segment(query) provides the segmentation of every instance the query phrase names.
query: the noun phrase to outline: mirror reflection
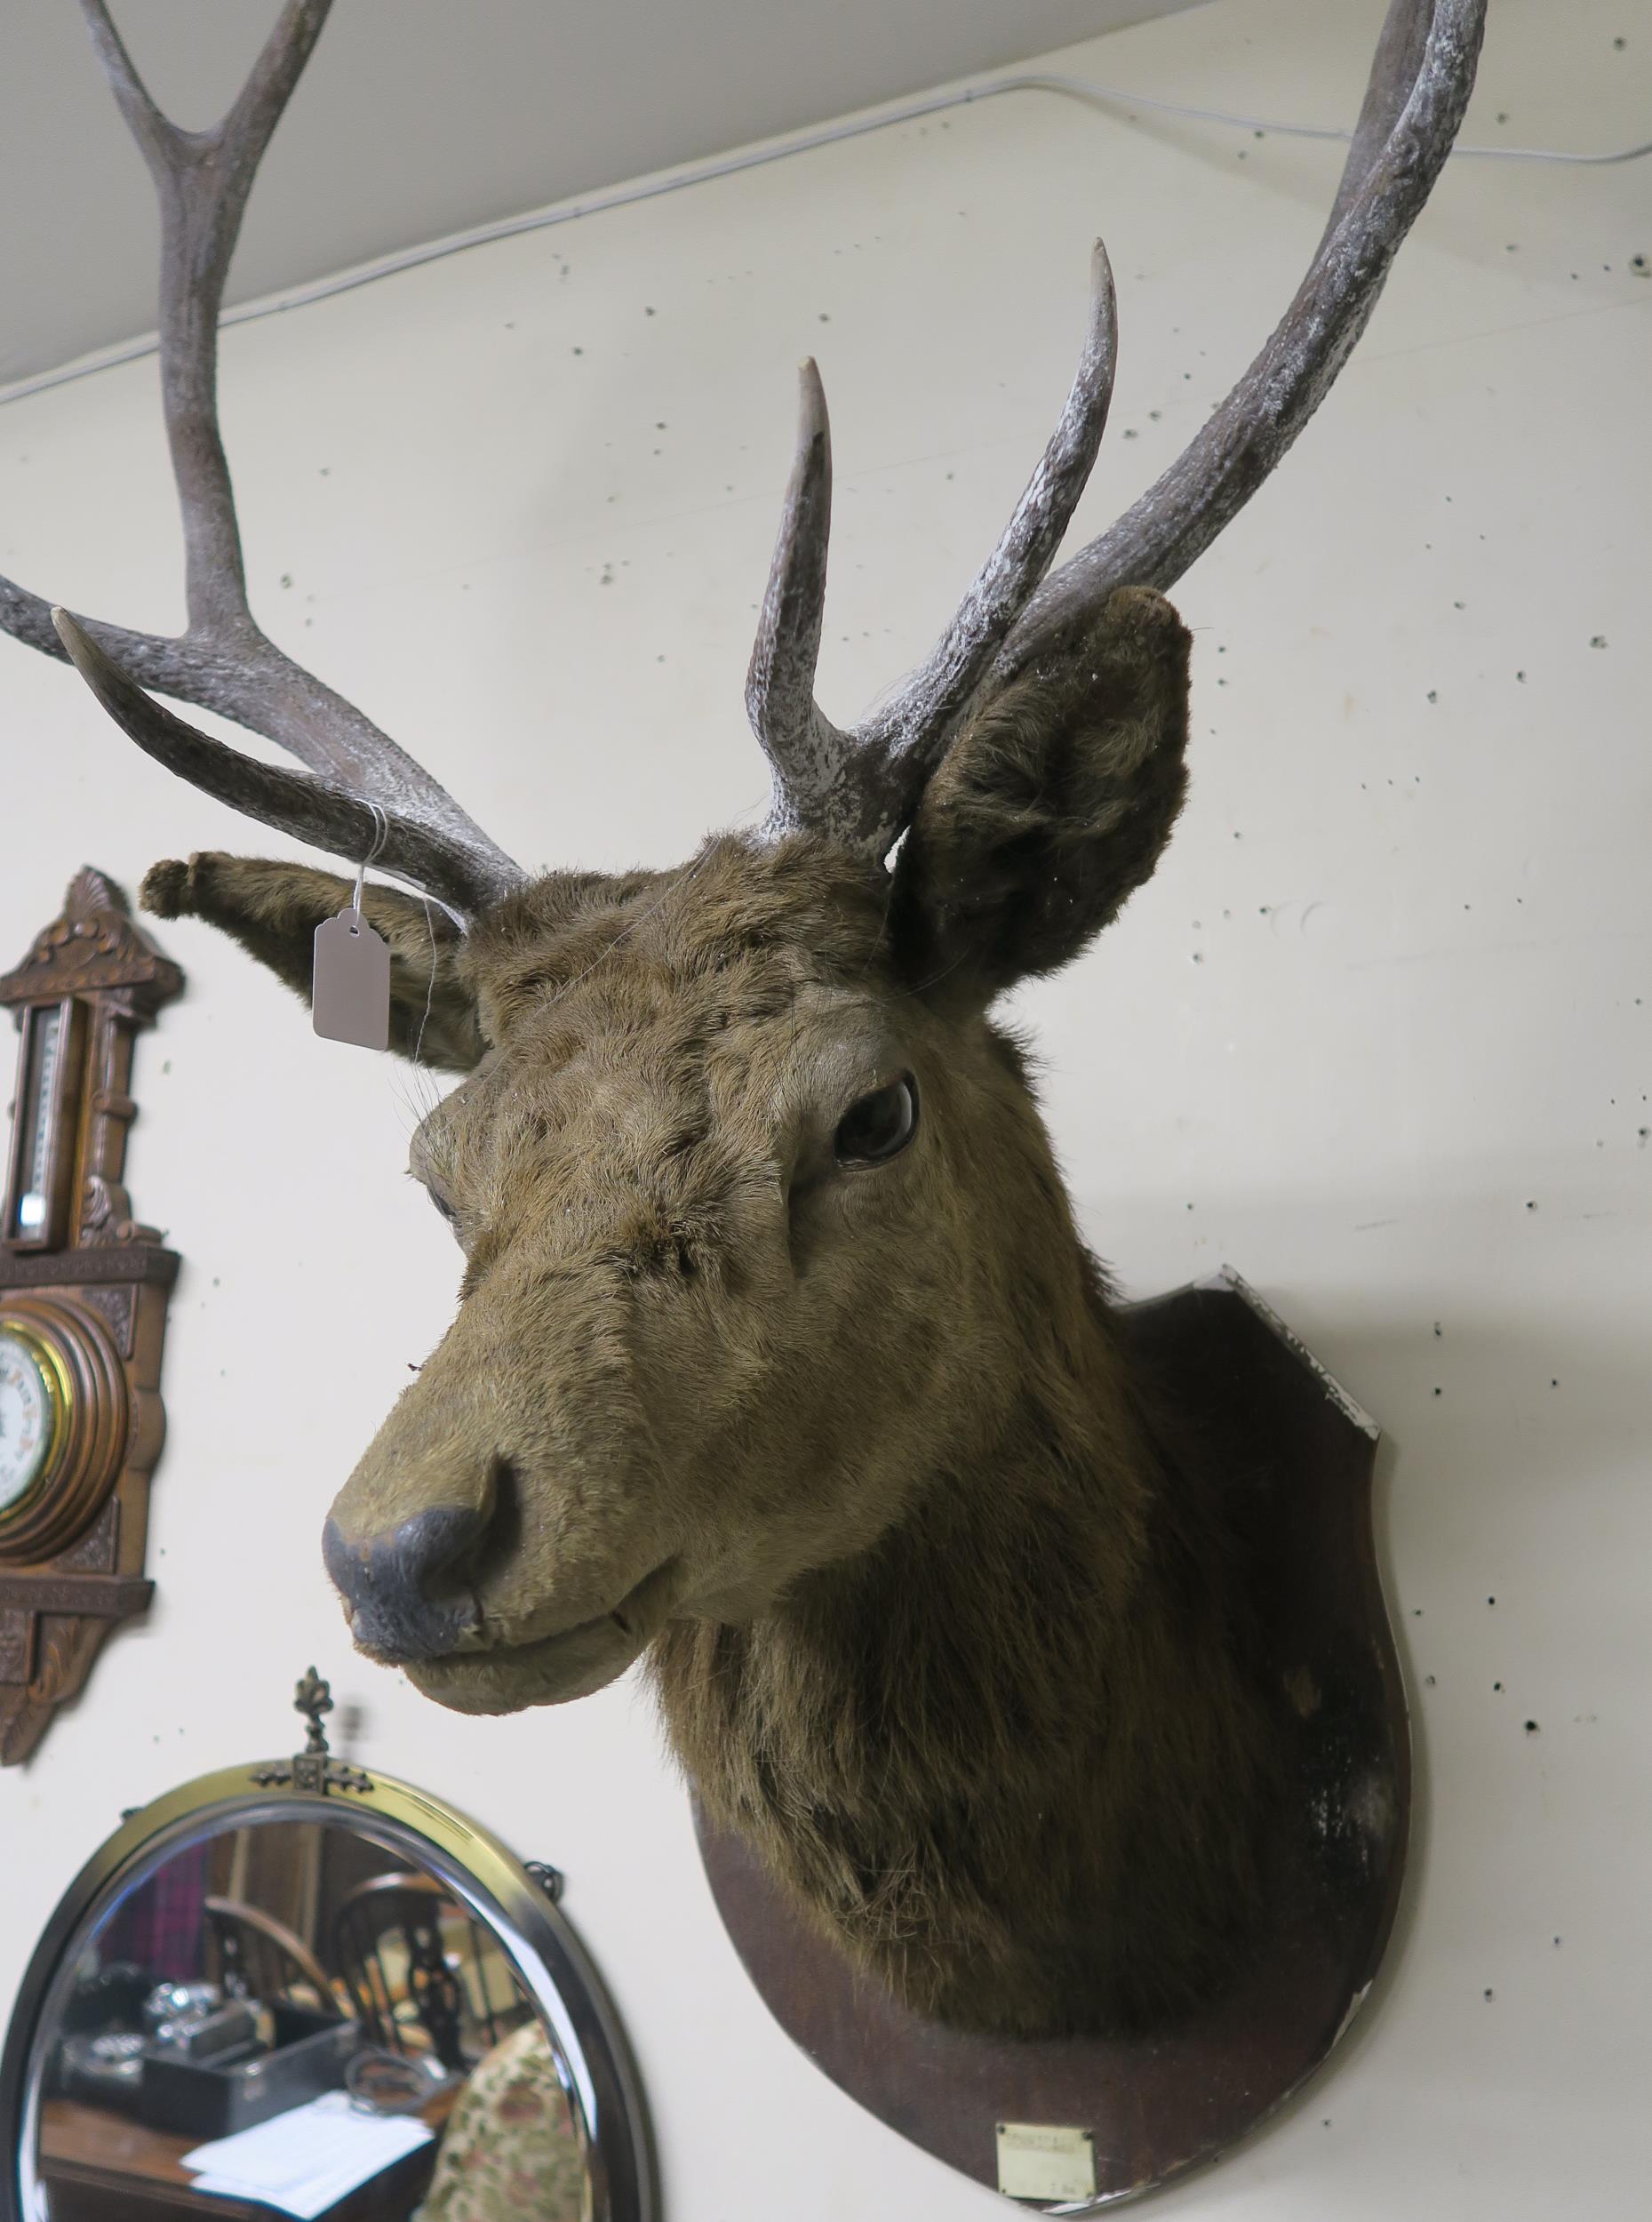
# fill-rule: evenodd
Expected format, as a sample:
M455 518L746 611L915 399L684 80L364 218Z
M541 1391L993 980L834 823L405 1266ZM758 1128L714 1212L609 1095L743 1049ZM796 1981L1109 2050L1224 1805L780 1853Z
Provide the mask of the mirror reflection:
M50 2222L131 2222L135 2215L336 2218L336 2222L579 2222L591 2212L588 2161L566 2063L493 1934L436 1876L346 1826L284 1818L228 1827L175 1850L106 1914L79 1958L48 2032L36 2168Z

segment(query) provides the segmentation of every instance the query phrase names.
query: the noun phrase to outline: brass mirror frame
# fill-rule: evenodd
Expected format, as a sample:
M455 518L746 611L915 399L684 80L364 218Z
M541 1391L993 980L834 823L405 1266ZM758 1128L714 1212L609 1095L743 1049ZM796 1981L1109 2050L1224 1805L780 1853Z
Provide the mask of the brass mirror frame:
M348 1828L433 1873L491 1930L554 2037L570 2074L570 2102L586 2153L591 2187L590 2222L659 2222L658 2178L640 2082L619 2019L589 1958L551 1895L559 1883L550 1869L539 1879L496 1837L455 1809L403 1781L331 1761L294 1777L293 1760L235 1766L186 1782L134 1813L93 1853L60 1900L29 1960L0 2058L0 2134L12 2155L0 2177L0 2222L48 2222L49 2210L36 2163L45 2049L36 2042L60 2009L80 1954L118 1899L179 1851L228 1826L307 1820ZM299 1786L306 1775L321 1787Z

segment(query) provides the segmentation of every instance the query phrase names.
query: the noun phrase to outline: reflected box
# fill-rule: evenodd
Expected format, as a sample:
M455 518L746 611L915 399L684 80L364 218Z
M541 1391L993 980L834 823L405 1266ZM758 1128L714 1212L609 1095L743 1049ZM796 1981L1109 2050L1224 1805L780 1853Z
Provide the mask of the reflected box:
M274 2004L274 2044L252 2056L225 2061L195 2059L152 2048L145 2058L140 2106L141 2118L150 2127L208 2140L244 2130L343 2085L349 2063L363 2041L359 2024L283 2002Z

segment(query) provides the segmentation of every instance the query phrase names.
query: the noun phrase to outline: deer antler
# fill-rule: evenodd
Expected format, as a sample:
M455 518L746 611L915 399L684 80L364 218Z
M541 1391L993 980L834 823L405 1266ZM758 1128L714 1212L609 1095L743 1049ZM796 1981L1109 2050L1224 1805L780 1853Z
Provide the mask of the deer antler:
M818 707L812 690L820 634L830 499L830 457L824 397L812 364L805 364L800 438L747 684L747 713L773 771L773 795L765 836L810 829L882 857L900 833L982 682L1001 683L1033 665L1079 611L1097 607L1125 583L1168 587L1187 569L1268 476L1329 390L1368 321L1393 260L1448 156L1472 87L1486 0L1392 0L1331 219L1302 285L1261 353L1180 458L1122 518L1046 579L1044 575L1085 484L1104 424L1113 372L1113 303L1105 256L1098 247L1089 340L1061 423L1000 542L931 657L898 693L853 729L840 731Z
M376 837L375 805L387 824L377 858L383 867L469 912L522 883L524 875L432 778L362 713L273 644L250 612L234 498L216 415L217 331L223 286L258 164L330 11L331 0L288 0L238 99L215 127L185 132L163 114L148 93L101 0L80 0L95 51L156 184L163 223L159 324L163 404L186 542L187 629L174 639L71 618L7 579L0 579L0 628L51 655L70 655L105 707L136 741L171 769L245 813L339 854L360 857ZM318 777L269 767L198 732L148 699L144 686L218 713L280 744Z
M774 770L774 801L768 832L819 829L858 847L887 847L902 820L913 727L906 706L918 707L924 730L950 731L978 689L1016 618L1049 568L1098 452L1111 398L1116 356L1115 296L1106 251L1098 240L1093 252L1090 311L1085 346L1061 419L994 552L984 565L930 657L896 701L855 732L842 733L824 715L811 693L823 617L831 495L830 437L823 388L813 360L803 363L798 446L746 684L747 715Z

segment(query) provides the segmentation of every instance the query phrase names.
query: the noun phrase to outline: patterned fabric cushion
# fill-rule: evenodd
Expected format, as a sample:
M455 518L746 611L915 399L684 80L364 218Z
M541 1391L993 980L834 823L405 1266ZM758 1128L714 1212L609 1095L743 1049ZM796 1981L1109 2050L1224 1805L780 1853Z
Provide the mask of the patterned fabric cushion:
M428 2194L411 2222L590 2222L587 2177L569 2104L555 2070L549 2040L542 2025L533 2020L511 2034L486 2055L470 2079L450 2119Z

